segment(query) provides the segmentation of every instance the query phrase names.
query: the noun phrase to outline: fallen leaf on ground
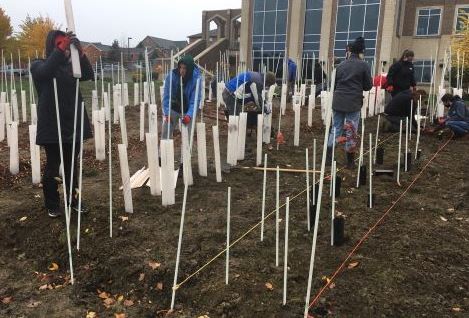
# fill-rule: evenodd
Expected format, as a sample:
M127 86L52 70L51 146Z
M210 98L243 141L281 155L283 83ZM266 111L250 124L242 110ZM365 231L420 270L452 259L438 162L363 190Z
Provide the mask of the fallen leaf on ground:
M58 264L53 262L48 268L49 271L57 271L59 268Z
M120 219L124 222L124 221L128 221L129 219L129 217L125 216L119 216Z
M156 286L157 289L159 290L163 290L163 283L162 282L158 282Z
M121 295L117 297L117 301L120 302L122 302L124 300L124 296L122 295Z
M461 308L457 307L453 307L452 310L454 312L460 312L463 310Z
M91 311L89 311L86 316L86 318L96 318L97 316L95 312Z
M358 261L354 261L354 262L349 263L347 267L349 268L347 269L352 269L358 266L359 262Z
M124 302L124 306L127 307L133 306L134 304L134 302L132 300L128 299L127 298Z
M145 277L145 274L144 273L140 273L139 278L138 280L141 281L143 281Z
M53 289L51 288L53 287L49 284L45 284L41 286L40 285L39 290Z
M268 283L265 283L265 287L269 290L273 290L273 286L270 282L266 282Z
M449 212L453 212L456 210L453 208L448 208L447 211Z
M108 307L114 304L115 302L116 301L112 298L105 298L103 302L106 307Z
M27 305L28 308L34 308L38 307L41 303L41 301L30 301Z
M151 261L147 264L154 270L160 267L161 265L161 264L155 261Z
M115 318L126 318L126 314L124 313L115 313L114 316L115 314Z
M448 220L442 216L440 216L440 219L445 222L449 221Z
M336 286L335 283L331 283L329 286L330 289L336 288L334 287Z
M27 218L26 216L23 217L19 219L20 222L24 222Z
M209 316L207 315L202 315L204 316L200 316L197 318L209 318Z
M3 299L2 297L2 302L3 304L7 304L11 303L12 299L12 297L4 297Z
M110 294L105 292L100 292L98 296L98 297L102 299L106 299L110 297Z
M331 282L330 281L330 278L326 277L328 276L323 276L322 279L324 281L327 283Z

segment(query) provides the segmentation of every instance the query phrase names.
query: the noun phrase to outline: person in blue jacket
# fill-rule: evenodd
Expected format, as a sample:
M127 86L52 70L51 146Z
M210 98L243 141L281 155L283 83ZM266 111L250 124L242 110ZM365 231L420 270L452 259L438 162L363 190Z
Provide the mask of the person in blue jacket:
M292 60L294 59L289 58L287 64L288 75L287 79L288 85L288 101L290 101L294 92L296 76L297 76L297 64Z
M445 107L449 108L447 115L445 118L440 119L440 124L444 125L450 129L454 133L457 138L465 136L469 133L469 110L466 106L463 100L457 95L444 94L441 99Z
M201 84L199 84L198 101L195 100L197 83L201 76L200 71L194 62L193 57L189 55L185 55L179 60L177 68L173 69L166 77L164 86L163 107L163 114L164 118L162 134L162 139L172 139L174 128L178 126L179 120L191 130L193 120L196 113L196 102L200 105L201 93Z
M243 101L245 105L254 101L258 111L262 111L263 104L262 95L262 91L264 88L264 75L265 77L265 81L266 89L275 84L276 80L275 74L272 72L267 72L265 75L257 72L247 71L249 72L243 72L232 78L229 82L225 84L225 88L222 94L223 99L226 106L225 114L228 118L229 115L239 115L242 109Z

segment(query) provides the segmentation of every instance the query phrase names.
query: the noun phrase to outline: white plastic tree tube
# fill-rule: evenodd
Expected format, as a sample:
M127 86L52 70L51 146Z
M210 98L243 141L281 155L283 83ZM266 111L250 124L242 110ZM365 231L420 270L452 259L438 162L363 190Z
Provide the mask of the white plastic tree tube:
M206 136L206 130L205 123L201 122L200 122L198 123L197 124L197 145L198 163L198 167L199 175L205 177L207 177L207 157Z
M158 135L154 133L147 133L146 137L147 157L149 170L150 186L151 195L156 196L161 194L161 186L160 169L158 161Z
M217 183L222 182L221 167L220 144L219 146L219 133L218 126L213 126L212 129L213 139L214 153L215 163L216 179Z
M125 212L129 213L133 213L133 206L131 189L130 180L130 176L128 163L127 148L125 144L119 144L118 146L120 166L121 171L121 175L123 187L123 192L125 207Z

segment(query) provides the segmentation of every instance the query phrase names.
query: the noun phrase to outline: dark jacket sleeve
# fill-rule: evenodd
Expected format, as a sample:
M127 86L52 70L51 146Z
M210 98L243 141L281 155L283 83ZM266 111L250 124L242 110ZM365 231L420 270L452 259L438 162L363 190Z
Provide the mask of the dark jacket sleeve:
M387 85L389 86L394 85L394 79L395 75L399 72L400 68L400 63L394 63L390 68L387 75Z
M45 80L49 80L53 78L58 68L65 58L65 55L59 50L55 49L52 53L47 59L43 60L38 60L32 63L31 68L31 72L34 79L41 81Z
M411 87L415 87L416 86L415 75L415 68L416 67L412 66L412 69L410 77L410 85Z
M373 86L371 75L371 71L369 65L367 64L366 63L364 68L363 83L363 90L366 91L370 91Z
M80 58L80 64L81 68L82 76L80 80L83 81L93 80L94 78L94 73L93 69L89 60L85 54L83 54Z
M459 121L465 121L466 119L466 107L463 101L456 101L454 107L454 114L448 118L448 120Z

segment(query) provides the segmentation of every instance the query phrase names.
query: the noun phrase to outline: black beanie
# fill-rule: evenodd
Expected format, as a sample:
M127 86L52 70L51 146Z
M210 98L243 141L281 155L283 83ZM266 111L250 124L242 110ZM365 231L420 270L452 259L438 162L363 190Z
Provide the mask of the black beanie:
M354 42L350 44L350 49L352 53L357 54L364 53L365 51L365 41L363 37L358 37Z

